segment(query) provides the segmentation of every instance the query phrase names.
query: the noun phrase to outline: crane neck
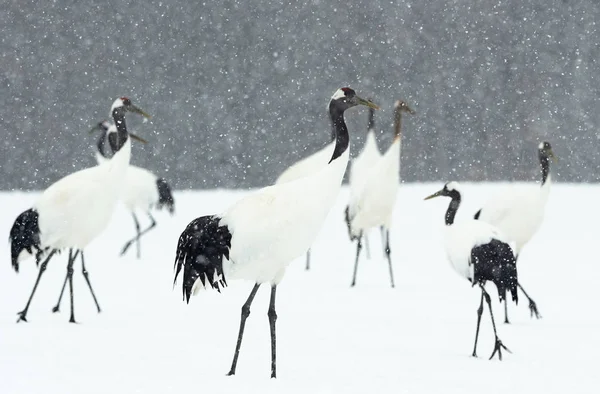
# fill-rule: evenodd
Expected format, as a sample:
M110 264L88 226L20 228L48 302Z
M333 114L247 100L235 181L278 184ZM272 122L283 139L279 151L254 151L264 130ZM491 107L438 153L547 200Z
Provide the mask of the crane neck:
M349 137L348 130L343 117L345 109L342 109L335 105L336 104L331 103L329 108L332 126L332 134L335 140L335 146L333 154L329 162L330 163L339 157L348 149L349 143Z
M368 127L368 131L374 131L375 127L374 114L375 110L373 108L369 108Z
M541 168L542 176L542 186L544 186L549 179L550 177L550 168L549 157L545 155L540 155L539 158Z
M454 190L449 195L452 199L446 212L445 217L445 224L448 226L453 225L456 214L461 202L461 196L458 191Z
M400 111L397 111L395 118L394 127L394 141L399 139L401 136L402 115Z
M106 131L102 131L97 143L97 148L100 155L105 158L108 158L108 153L106 150L106 145L107 133Z
M115 108L112 113L115 124L117 131L116 133L110 133L108 137L110 146L113 152L115 153L122 148L125 143L128 139L128 133L125 120L125 111L121 108Z

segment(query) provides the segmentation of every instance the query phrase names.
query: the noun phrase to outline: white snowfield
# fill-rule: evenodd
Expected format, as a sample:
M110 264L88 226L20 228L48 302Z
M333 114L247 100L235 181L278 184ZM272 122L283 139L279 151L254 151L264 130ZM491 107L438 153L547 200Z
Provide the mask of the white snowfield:
M355 288L350 288L355 249L348 240L343 215L349 192L344 188L313 247L315 259L309 272L304 271L304 256L292 262L277 291L278 379L270 380L270 348L267 312L269 289L264 285L259 291L248 320L236 375L227 377L239 326L240 310L253 284L246 281L229 280L222 294L203 290L186 305L183 301L180 282L173 288L173 267L177 238L188 223L200 215L222 212L246 192L234 191L176 192L178 208L174 218L162 212L161 226L148 235L142 261L132 256L118 257L122 243L130 234L130 217L120 205L105 233L86 248L86 264L103 313L97 314L77 261L74 276L76 317L80 324L69 324L68 296L64 298L60 313L52 314L66 271L66 253L50 262L28 314L29 323L15 323L36 278L37 270L32 260L22 263L19 275L11 270L8 232L16 216L34 203L38 193L0 193L1 248L4 263L0 264L0 394L129 393L324 393L429 393L433 394L496 393L600 393L599 352L600 346L600 315L598 288L600 262L596 247L600 241L599 186L553 184L542 229L523 250L518 265L520 281L537 303L543 319L531 320L524 296L519 305L509 304L512 325L501 324L503 313L493 286L488 284L501 340L513 353L505 353L502 361L488 359L494 346L489 315L483 314L477 360L471 357L480 292L455 273L446 258L442 239L447 198L423 202L424 197L440 189L444 183L400 185L391 238L397 288L391 290L387 281L387 264L381 248L371 247L372 258L360 266L361 281ZM463 200L456 221L472 216L489 197L501 190L502 184L463 184ZM371 242L378 246L380 241L374 232Z

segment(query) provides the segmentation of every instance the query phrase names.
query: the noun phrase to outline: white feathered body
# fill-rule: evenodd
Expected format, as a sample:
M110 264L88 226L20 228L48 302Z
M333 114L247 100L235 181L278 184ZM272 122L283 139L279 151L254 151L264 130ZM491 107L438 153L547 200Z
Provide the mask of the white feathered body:
M229 260L223 259L223 270L227 278L252 280L261 283L269 282L275 284L281 280L289 263L306 252L313 243L337 198L348 161L349 154L347 150L330 164L323 165L322 169L311 176L268 187L240 200L227 210L221 217L220 225L227 225L232 236ZM272 219L265 220L266 216Z
M315 174L326 166L331 158L335 147L335 141L333 141L315 153L303 159L302 159L286 169L277 179L276 184L280 184L292 181Z
M353 235L358 236L360 232L374 227L383 226L389 229L391 225L392 214L396 201L400 178L400 162L401 140L397 137L386 152L365 174L366 179L355 203L355 213L351 220L351 230Z
M518 255L522 248L529 241L538 230L542 224L547 200L550 188L551 180L549 176L546 182L543 186L530 186L525 188L517 186L497 195L485 204L480 213L479 219L488 223L496 227L512 241L515 243L515 250Z
M129 165L126 171L125 179L120 198L128 210L133 211L137 209L147 211L156 206L159 200L159 194L157 186L157 176L148 170L133 165ZM98 153L96 153L96 158L99 164L108 160Z
M373 130L369 130L367 134L365 144L360 154L352 161L349 179L350 193L349 205L348 203L350 217L355 216L357 203L365 183L368 178L368 174L371 169L378 161L382 156L378 148L375 136Z
M40 239L42 247L49 247L55 249L73 248L82 249L105 229L112 215L124 182L125 170L129 164L131 153L131 142L128 138L123 147L116 153L112 159L98 166L82 170L69 175L56 182L44 191L33 207L39 212Z
M449 226L445 226L444 233L444 242L446 254L449 261L456 272L463 277L471 281L473 280L474 272L474 267L471 263L471 253L473 248L489 243L493 239L508 243L507 237L497 228L485 222L472 219L455 223Z

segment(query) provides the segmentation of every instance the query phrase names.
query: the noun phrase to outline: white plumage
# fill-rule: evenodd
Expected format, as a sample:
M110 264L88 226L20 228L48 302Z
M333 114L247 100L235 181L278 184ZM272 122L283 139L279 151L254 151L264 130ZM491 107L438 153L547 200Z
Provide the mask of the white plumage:
M548 142L541 142L538 147L538 157L541 168L542 179L541 186L530 186L524 187L514 186L494 196L476 213L475 218L491 224L501 230L509 239L515 243L515 250L518 257L522 249L531 239L539 229L543 221L546 206L551 186L550 159L555 159L551 146ZM536 304L523 289L519 283L519 287L528 298L531 315L539 319L540 315ZM508 323L507 308L505 304L505 322Z
M317 172L325 166L326 166L331 157L335 144L335 140L318 151L311 155L298 161L289 167L280 175L276 181L276 184L281 184L296 180L313 174Z
M352 217L355 215L357 202L363 187L368 178L367 173L382 156L377 145L375 134L374 119L374 110L369 108L369 117L368 128L364 147L357 157L352 160L350 169L349 182L350 197L348 207L349 213Z
M300 160L289 167L278 177L275 184L281 184L293 181L315 174L326 166L332 155L335 145L334 135L332 135L332 142L328 144L316 152ZM306 262L305 269L309 271L310 265L310 248L306 253Z
M506 292L510 291L513 300L517 302L517 285L518 281L515 255L505 236L496 228L490 224L472 219L455 223L454 219L461 202L460 186L455 182L449 182L439 191L425 198L426 200L440 196L446 196L452 199L445 215L444 243L447 257L452 266L457 273L468 280L473 286L479 285L482 293L480 306L477 311L478 317L473 354L475 358L484 300L485 299L488 305L495 335L495 347L490 359L497 353L502 360L502 349L508 350L502 343L498 337L492 310L490 297L484 286L487 281L493 282L497 287L500 301L506 300Z
M77 253L70 252L67 274L71 287L71 322L75 321L73 308L72 269L76 255L80 252L83 264L83 249L105 229L110 219L125 177L125 173L131 156L131 145L125 125L125 111L132 111L147 116L143 111L132 105L128 98L119 98L113 104L110 111L119 127L111 136L111 142L117 152L111 160L98 166L78 171L59 180L44 191L31 209L24 212L16 219L10 234L13 267L18 270L19 261L35 253L38 264L40 259L44 258L34 287L25 309L20 314L19 320L26 321L26 314L39 282L48 262L57 251L68 249ZM84 274L90 288L87 272L84 267Z
M357 251L351 287L355 285L358 265L363 235L369 230L376 227L382 227L386 234L385 239L385 251L389 266L391 287L394 287L394 283L389 242L389 231L394 207L397 199L397 195L400 179L401 133L401 120L403 111L414 114L413 110L409 108L407 104L401 101L397 101L394 108L395 126L395 134L394 139L388 150L369 167L359 167L356 176L355 185L351 191L350 200L347 213L350 229L351 237L357 239ZM372 160L375 155L369 154L371 156L366 160Z
M352 89L342 87L331 99L329 109L336 142L329 161L313 174L288 182L264 188L253 194L241 199L221 215L205 216L196 219L189 224L179 238L175 263L176 269L175 280L183 267L183 293L187 302L195 289L206 286L219 290L226 285L229 278L253 280L256 284L243 307L237 345L229 374L234 375L245 325L252 301L261 283L271 284L271 296L268 314L271 332L271 377L276 377L275 344L275 297L277 285L281 280L289 263L308 250L320 230L327 215L337 198L348 161L349 135L343 118L344 110L357 105L377 106L358 97Z
M174 200L169 186L166 181L147 170L130 164L127 168L125 177L119 198L123 203L132 216L136 227L136 234L131 240L127 241L121 251L121 255L125 254L129 247L136 242L137 250L137 257L140 258L141 252L140 237L145 234L156 226L156 222L151 212L154 209L159 210L165 206L171 214L174 212ZM102 164L109 160L109 152L106 151L106 138L108 134L116 131L116 126L106 121L104 121L91 131L98 129L103 131L98 141L96 154L95 153L98 164ZM135 212L143 212L150 220L150 226L143 230L140 230L140 225ZM132 137L145 143L146 141L130 133Z

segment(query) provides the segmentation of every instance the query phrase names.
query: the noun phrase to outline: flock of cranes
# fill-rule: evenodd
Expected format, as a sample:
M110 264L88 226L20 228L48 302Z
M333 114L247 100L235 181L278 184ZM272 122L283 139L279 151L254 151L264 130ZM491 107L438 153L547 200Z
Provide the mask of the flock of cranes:
M268 312L271 342L271 377L276 377L276 292L290 262L306 253L306 270L310 267L310 249L337 198L350 159L349 148L350 134L344 119L345 110L364 105L370 110L366 145L350 166L350 198L344 215L350 240L356 241L356 255L351 286L355 286L361 251L370 230L379 228L389 268L390 286L395 287L390 240L392 214L397 198L399 183L403 114L416 114L407 103L399 100L394 104L394 133L392 142L384 153L380 153L375 137L374 111L380 108L370 100L361 98L350 88L337 89L330 100L328 109L331 122L331 143L282 172L276 183L243 197L223 212L193 219L179 237L175 259L175 284L181 273L183 297L186 302L201 289L214 289L220 292L231 279L245 279L255 283L241 310L239 331L229 375L235 374L245 328L251 305L261 284L268 284L271 290ZM125 116L129 113L150 116L123 96L113 102L110 113L114 123L103 121L91 130L102 132L97 144L97 166L78 171L63 178L46 189L31 208L17 216L10 232L12 266L18 273L20 262L33 256L40 269L25 308L18 313L18 321L27 321L27 313L48 262L58 253L68 250L67 273L54 312L58 312L65 287L69 284L70 306L70 322L75 322L73 280L74 264L79 256L84 278L100 312L84 260L84 248L106 228L118 201L122 201L133 216L136 233L123 247L122 255L135 243L138 259L141 254L140 238L157 225L151 210L165 208L173 214L174 202L168 182L144 169L130 165L131 140L146 141L127 130ZM452 198L445 216L445 249L452 267L472 284L481 290L473 355L477 355L477 342L485 300L489 309L495 336L494 354L502 359L502 350L508 350L499 338L486 283L491 282L497 287L499 298L505 305L505 322L508 322L507 291L514 302L518 302L518 288L528 299L532 316L540 317L537 306L518 281L517 260L520 252L540 227L551 182L550 161L554 156L550 143L542 142L539 147L539 159L542 170L542 186L525 192L512 188L488 202L470 220L454 221L462 196L458 182L450 182L426 199L443 196ZM137 214L145 212L151 224L142 231Z

